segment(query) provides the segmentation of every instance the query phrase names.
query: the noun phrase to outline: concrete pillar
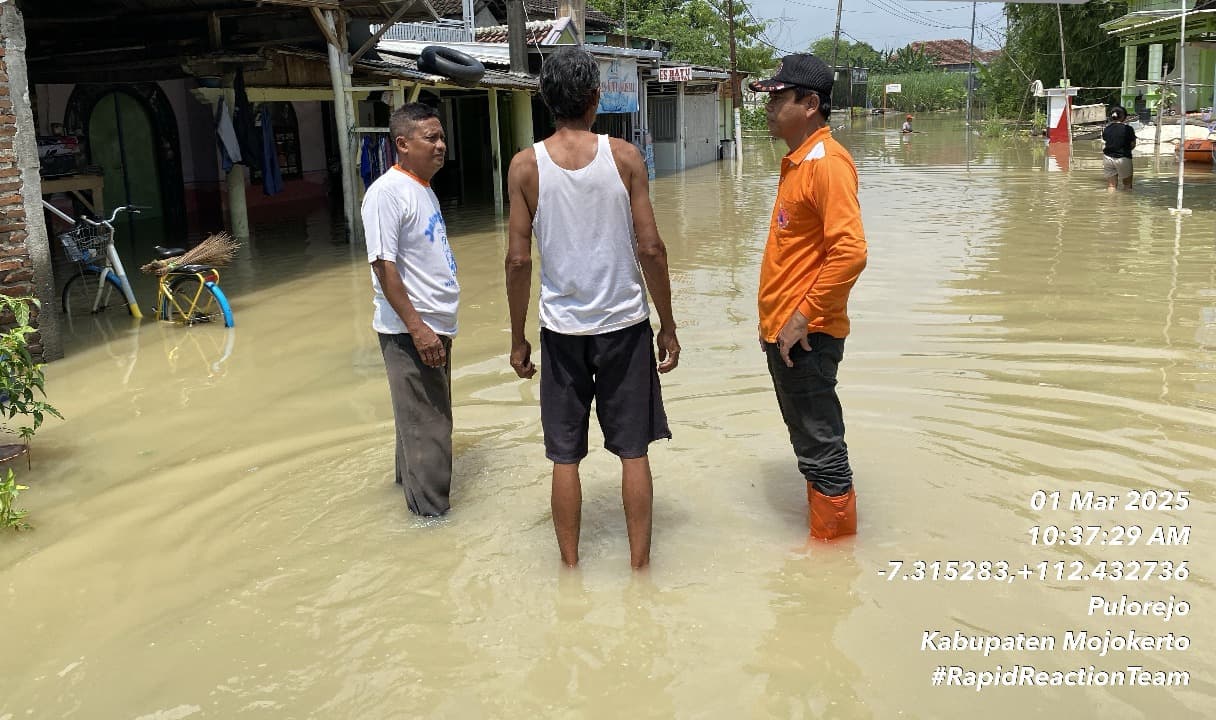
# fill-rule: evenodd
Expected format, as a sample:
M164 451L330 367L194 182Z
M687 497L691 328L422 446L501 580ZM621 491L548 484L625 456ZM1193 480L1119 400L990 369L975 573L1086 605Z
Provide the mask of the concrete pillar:
M1147 78L1150 84L1149 91L1146 95L1150 107L1155 108L1161 96L1159 82L1162 77L1163 51L1163 45L1158 43L1149 45L1149 58L1147 74Z
M504 206L502 169L501 136L499 119L498 98L497 90L490 88L487 92L487 97L489 109L493 192L495 212L501 214Z
M236 238L244 240L249 239L249 228L246 193L246 184L245 166L241 164L234 164L226 175L227 200L228 204L230 232ZM235 107L235 92L233 86L235 74L227 73L224 80L224 91L226 102L226 110L229 116L233 115Z
M525 91L512 91L512 107L513 150L517 152L531 146L535 141L533 133L533 119L531 94Z
M29 337L30 352L46 361L62 357L63 351L59 327L60 303L55 291L48 234L41 204L41 178L25 57L26 39L21 13L10 1L0 5L0 48L4 49L0 62L0 73L7 73L7 79L0 82L0 116L12 116L0 122L5 132L0 137L0 198L0 221L4 228L0 233L0 257L5 269L0 271L0 287L11 294L35 296L43 305L31 322L39 332Z
M1130 45L1125 47L1125 51L1122 86L1121 103L1125 108L1132 109L1138 92L1136 73L1138 54L1138 46Z
M686 83L682 81L677 84L676 120L677 130L677 153L676 164L678 169L682 171L686 168L686 141L685 118L685 89Z

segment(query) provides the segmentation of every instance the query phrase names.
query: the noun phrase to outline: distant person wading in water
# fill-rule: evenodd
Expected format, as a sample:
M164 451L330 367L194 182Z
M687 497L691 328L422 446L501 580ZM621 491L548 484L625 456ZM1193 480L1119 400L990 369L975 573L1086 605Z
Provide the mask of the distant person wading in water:
M676 368L680 351L672 310L666 250L657 230L649 195L647 169L637 149L628 142L591 133L601 93L597 61L582 48L566 47L547 57L540 71L540 93L557 120L554 134L513 157L509 172L510 217L506 275L511 331L510 364L520 378L532 378L536 373L525 331L532 275L531 240L535 233L540 256L541 419L546 455L552 462L552 514L562 562L571 567L578 563L582 497L579 464L588 452L589 415L593 399L607 450L621 458L622 493L632 566L639 569L649 565L653 487L647 448L652 441L671 437L657 375ZM657 367L646 294L647 287L659 318Z
M1133 176L1132 151L1135 147L1137 138L1133 129L1125 123L1127 110L1120 106L1113 106L1110 115L1111 121L1103 131L1103 172L1109 191L1115 191L1120 180L1126 190L1132 190Z
M910 134L914 132L912 124L913 116L911 115L907 115L903 124L900 131L906 134Z

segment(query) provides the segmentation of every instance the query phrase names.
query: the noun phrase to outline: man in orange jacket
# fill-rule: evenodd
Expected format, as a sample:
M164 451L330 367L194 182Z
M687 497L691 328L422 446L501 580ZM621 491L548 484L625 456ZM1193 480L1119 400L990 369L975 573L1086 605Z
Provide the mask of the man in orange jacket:
M851 156L832 136L828 124L833 76L827 65L811 54L794 54L783 58L773 78L750 83L752 91L769 93L765 113L771 135L785 141L791 151L782 159L778 190L761 270L758 299L760 340L800 469L808 483L808 522L812 537L827 540L857 532L856 500L844 432L843 414L835 388L838 367L850 327L847 312L848 294L866 264L867 253L858 199L858 178Z

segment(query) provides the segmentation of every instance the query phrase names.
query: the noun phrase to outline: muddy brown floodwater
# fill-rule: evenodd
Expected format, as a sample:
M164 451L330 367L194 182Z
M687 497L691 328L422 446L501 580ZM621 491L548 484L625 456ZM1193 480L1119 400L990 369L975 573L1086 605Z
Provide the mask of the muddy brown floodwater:
M755 337L757 276L782 150L762 137L749 140L741 168L721 163L656 180L652 193L670 254L683 362L663 383L675 440L656 445L654 565L646 576L630 573L616 461L600 448L585 461L582 569L558 570L535 383L512 374L502 269L506 227L487 210L448 209L449 231L464 287L454 374L456 474L452 515L438 522L412 518L391 478L393 429L384 370L370 322L370 278L360 249L334 242L331 218L322 212L262 225L223 281L236 310L237 328L181 328L109 317L70 326L67 358L47 366L49 398L67 417L42 428L21 502L36 529L0 535L0 718L693 718L1200 718L1213 711L1216 662L1211 550L1216 532L1216 183L1206 167L1187 171L1189 217L1179 225L1167 214L1175 189L1173 162L1138 159L1134 193L1106 194L1097 146L1078 142L1071 172L1054 172L1037 142L966 139L957 118L922 118L910 137L867 120L837 132L856 157L871 261L854 293L841 389L860 499L861 535L805 550L805 496ZM1186 687L933 687L937 665L980 671L1031 665L1042 671L1189 671ZM1078 632L1188 637L1187 650L1066 650L1064 636ZM1053 636L1055 650L925 650L926 631L953 636ZM1189 613L1172 617L1090 614L1091 597L1118 600L1189 602ZM1187 579L1113 580L1115 560L1183 563ZM1013 580L945 579L949 561L1009 562ZM1128 510L1129 492L1187 491L1188 508ZM1114 510L1069 510L1073 491L1119 496ZM1187 545L1148 544L1155 527L1190 527ZM1064 545L1032 545L1033 527L1061 527ZM1067 545L1071 526L1101 526L1097 542ZM1034 491L1061 492L1061 508L1033 509ZM1135 545L1108 542L1134 525L1144 532ZM1069 579L1080 561L1088 580Z

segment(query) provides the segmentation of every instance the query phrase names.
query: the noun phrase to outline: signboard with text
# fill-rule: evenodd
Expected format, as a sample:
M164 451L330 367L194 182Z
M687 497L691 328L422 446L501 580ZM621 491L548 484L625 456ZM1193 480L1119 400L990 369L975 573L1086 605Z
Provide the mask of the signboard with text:
M659 68L659 82L687 82L692 80L692 67L687 66L683 67L675 67Z
M600 82L600 101L597 112L602 113L630 113L639 111L638 87L639 87L636 61L632 59L618 59L599 60Z
M900 83L893 83L885 85L885 93L901 93L902 87Z

